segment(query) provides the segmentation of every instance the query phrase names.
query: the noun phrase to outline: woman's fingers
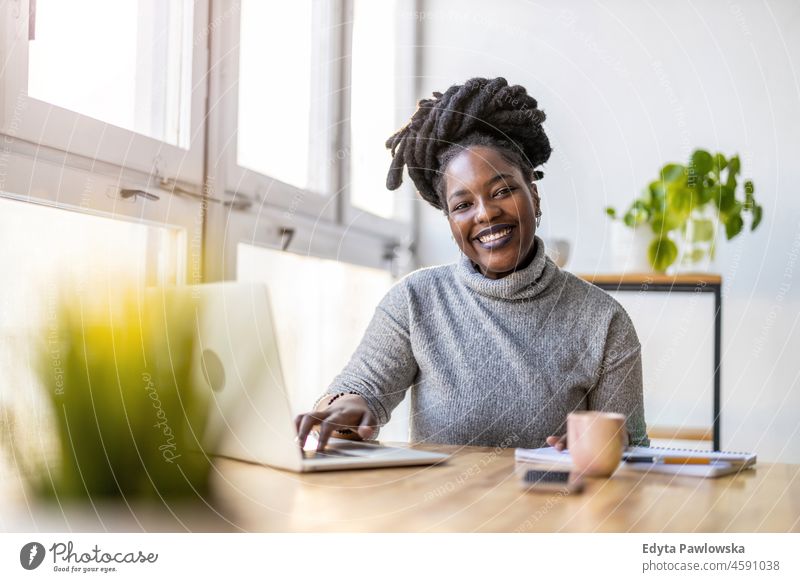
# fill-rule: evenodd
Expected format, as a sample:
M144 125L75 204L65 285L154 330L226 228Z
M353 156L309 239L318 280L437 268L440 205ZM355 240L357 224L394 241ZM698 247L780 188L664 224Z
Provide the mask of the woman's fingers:
M319 425L317 450L322 451L335 430L348 429L356 431L360 438L365 439L374 436L377 425L377 420L361 397L343 397L341 402L323 409L295 416L295 425L298 432L298 438L301 448L305 447L307 438L314 426Z
M331 414L330 409L324 409L326 410L316 411L299 415L296 419L296 423L298 431L298 439L301 448L304 448L307 438L313 427L322 422Z
M362 439L367 440L373 437L375 433L375 426L377 426L377 420L370 411L366 411L363 415L357 431L359 435Z
M550 446L556 448L556 450L560 451L565 449L567 444L567 438L565 434L561 436L550 436L546 438L546 443Z
M345 428L350 428L351 423L347 422L347 414L340 410L336 410L338 411L321 422L319 431L317 451L323 451L329 439L334 431Z

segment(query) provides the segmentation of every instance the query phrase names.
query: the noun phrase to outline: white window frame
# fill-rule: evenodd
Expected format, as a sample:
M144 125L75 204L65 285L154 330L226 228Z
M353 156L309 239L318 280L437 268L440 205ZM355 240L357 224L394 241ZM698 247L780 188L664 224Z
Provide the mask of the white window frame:
M414 219L413 211L416 195L415 189L406 179L399 189L393 192L376 193L376 195L394 196L395 219L390 219L370 213L352 204L349 187L342 188L342 222L349 226L375 233L390 233L399 241L404 241L401 246L406 247L413 238L412 229ZM408 116L401 116L403 105L409 106L416 102L416 83L409 83L406 87L398 87L397 102L401 106L396 109L395 127L399 128L408 121ZM398 46L417 46L417 31L412 18L398 18ZM416 54L398 54L394 64L398 77L409 79L415 78L414 71L419 67ZM351 81L352 59L343 59L344 81L342 90L343 108L349 121L351 95ZM352 40L353 6L352 0L347 0L347 18L345 19L346 37L349 48ZM342 164L341 177L341 184L350 184L350 163ZM351 139L349 123L345 123L343 129L345 151L351 151L349 146ZM385 167L388 174L391 158L387 149ZM348 48L347 54L351 54L352 49Z
M378 237L371 233L343 228L336 224L323 222L301 215L289 215L286 211L258 204L246 212L235 211L221 205L211 205L208 209L208 224L206 229L205 262L204 271L209 281L235 280L236 276L238 243L244 243L260 247L346 262L363 266L388 270L398 277L408 270L405 256L396 249L397 242L390 237Z
M213 181L223 197L233 196L255 202L248 211L239 212L215 205L209 208L209 220L206 269L213 280L236 277L235 259L237 244L241 242L272 248L283 248L288 239L286 229L292 232L287 251L334 259L377 268L390 269L399 275L411 268L414 236L413 189L408 183L396 194L400 211L396 220L373 215L351 205L347 188L349 123L349 98L347 84L349 77L349 46L351 31L352 2L326 3L333 10L326 16L339 25L330 28L339 32L327 41L339 65L325 81L332 99L324 113L341 128L337 135L331 136L327 158L336 161L331 166L329 195L322 195L295 187L237 165L237 145L240 0L221 0L213 6L211 90L208 101L213 104L209 113L213 136L209 141L209 172L213 172ZM410 79L416 66L416 54L408 54L401 74ZM405 46L414 46L415 30L412 21L402 32ZM410 85L403 90L402 102L413 104L416 87ZM390 157L387 151L386 166L388 172Z
M192 47L192 87L190 103L190 148L186 150L144 135L106 123L28 96L28 45L30 0L14 0L0 5L0 47L6 58L0 65L4 67L0 92L0 134L14 135L17 139L148 173L198 186L203 183L204 122L208 60L205 40L208 27L208 1L198 0L193 1L193 30L189 40Z
M119 168L111 164L64 153L48 147L29 144L7 135L1 137L5 149L3 163L9 167L3 170L0 197L75 212L176 230L176 253L175 260L176 284L200 283L203 277L202 248L204 206L194 198L175 195L159 189L153 182L154 178L135 170ZM136 191L142 194L124 198L120 195L122 190Z
M221 161L225 168L225 191L230 195L243 195L250 199L261 201L268 206L287 209L325 221L335 221L337 212L336 197L308 191L250 169L238 165L238 112L239 94L238 89L241 4L239 0L220 0L221 25L213 31L223 51L218 54L219 60L210 74L220 74L222 89L210 113L211 119L216 119L221 138L222 151L212 155L212 159ZM341 82L337 70L333 69L319 84L326 95L336 95ZM335 189L335 166L328 165L323 179L329 191ZM331 34L325 41L330 51L339 51L339 35L332 34L337 28L331 27ZM321 115L328 119L333 119L339 106L335 100L322 109ZM335 2L319 3L328 9L327 18L335 18ZM332 153L336 148L335 138L330 138L326 146Z

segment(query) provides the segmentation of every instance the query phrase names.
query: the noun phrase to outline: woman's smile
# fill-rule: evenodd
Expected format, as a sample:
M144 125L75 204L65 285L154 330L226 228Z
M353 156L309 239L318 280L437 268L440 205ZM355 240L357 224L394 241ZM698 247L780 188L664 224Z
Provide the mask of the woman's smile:
M500 224L482 229L475 238L484 249L498 249L503 247L510 242L514 234L514 226L510 224Z
M497 250L507 245L514 237L514 226L508 225L501 225L488 229L481 230L487 234L481 234L475 239L479 246L487 250Z

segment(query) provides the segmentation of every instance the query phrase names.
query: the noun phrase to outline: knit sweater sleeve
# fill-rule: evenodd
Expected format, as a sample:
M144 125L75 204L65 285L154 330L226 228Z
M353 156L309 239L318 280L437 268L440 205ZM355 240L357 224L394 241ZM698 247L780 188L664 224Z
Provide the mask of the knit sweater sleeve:
M622 307L612 318L606 340L603 361L598 372L597 381L590 391L588 397L589 409L611 412L619 412L626 416L626 423L631 445L649 446L644 415L641 346L632 322Z
M356 393L365 399L380 425L385 425L391 417L391 412L402 400L418 372L418 366L411 347L408 299L404 281L400 281L391 288L379 303L358 346L345 368L337 375L317 402L333 394L344 392Z

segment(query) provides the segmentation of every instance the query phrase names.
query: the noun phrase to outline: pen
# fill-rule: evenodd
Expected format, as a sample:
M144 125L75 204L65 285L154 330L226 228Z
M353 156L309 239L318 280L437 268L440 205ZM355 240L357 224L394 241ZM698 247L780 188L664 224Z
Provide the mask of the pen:
M660 462L666 464L703 464L701 465L711 464L711 459L699 457L700 458L686 457L663 457L641 456L628 456L623 460L630 463L653 463Z
M665 457L660 460L666 464L697 464L704 465L711 464L711 459L707 458L679 457Z
M624 458L624 462L635 463L652 463L656 460L651 456L628 456Z

